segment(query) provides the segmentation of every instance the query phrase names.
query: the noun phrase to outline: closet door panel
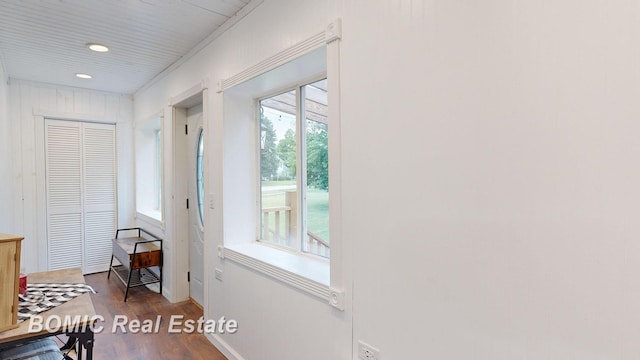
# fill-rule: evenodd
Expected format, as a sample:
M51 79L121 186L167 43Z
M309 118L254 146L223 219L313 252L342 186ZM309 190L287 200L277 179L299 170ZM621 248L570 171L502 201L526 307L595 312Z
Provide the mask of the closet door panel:
M116 225L116 172L115 129L114 125L84 123L83 128L84 192L85 239L84 250L84 267L85 273L104 271L108 270L109 263L111 256L111 240L115 237Z
M84 269L84 273L94 273L108 270L109 264L111 257L111 241L115 235L115 212L92 212L86 214L85 223L85 253L84 260L85 264Z
M47 208L48 256L48 266L50 270L62 269L82 266L83 221L82 206L82 160L81 127L79 123L51 120L45 122L46 175Z

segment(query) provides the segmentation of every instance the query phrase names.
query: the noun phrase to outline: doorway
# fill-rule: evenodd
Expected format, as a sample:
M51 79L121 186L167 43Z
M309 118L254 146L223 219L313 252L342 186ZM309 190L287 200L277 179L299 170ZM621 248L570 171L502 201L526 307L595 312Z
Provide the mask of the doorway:
M191 299L203 308L208 306L207 280L208 272L204 265L205 255L209 252L205 232L207 220L204 197L207 178L204 164L207 163L205 125L208 114L207 94L208 90L203 82L174 97L170 98L173 133L172 140L172 183L169 187L174 195L172 203L172 226L173 250L170 256L176 267L172 270L171 287L171 300L176 302Z

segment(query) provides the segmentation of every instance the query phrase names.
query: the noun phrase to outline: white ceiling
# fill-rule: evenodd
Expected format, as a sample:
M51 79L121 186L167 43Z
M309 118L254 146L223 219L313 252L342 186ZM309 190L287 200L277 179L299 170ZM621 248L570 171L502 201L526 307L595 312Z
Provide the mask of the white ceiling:
M0 59L9 77L13 78L129 94L134 92L181 58L205 39L247 4L251 0L0 0ZM93 42L110 46L110 51L106 53L96 53L89 50L86 45ZM83 80L75 77L76 72L92 74L93 79Z

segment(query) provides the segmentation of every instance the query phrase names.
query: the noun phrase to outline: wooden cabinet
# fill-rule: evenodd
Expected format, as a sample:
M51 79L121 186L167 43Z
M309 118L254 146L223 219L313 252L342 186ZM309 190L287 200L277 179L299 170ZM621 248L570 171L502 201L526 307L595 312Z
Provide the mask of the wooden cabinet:
M0 331L4 331L12 328L17 327L18 295L20 271L20 253L22 237L0 233Z

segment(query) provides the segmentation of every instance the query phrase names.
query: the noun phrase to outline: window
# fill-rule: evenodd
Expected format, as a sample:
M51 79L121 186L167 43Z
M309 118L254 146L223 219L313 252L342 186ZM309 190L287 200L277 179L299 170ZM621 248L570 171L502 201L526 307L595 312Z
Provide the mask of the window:
M204 183L203 179L204 169L204 149L203 145L204 133L202 129L200 129L198 137L196 156L196 186L198 207L199 217L201 226L204 226Z
M329 220L328 126L327 80L324 79L299 86L280 94L262 99L258 102L259 106L260 147L260 224L259 239L264 242L286 247L290 249L329 258L330 253Z
M155 131L155 160L154 164L155 170L155 185L154 189L155 195L155 204L154 210L160 212L162 208L162 143L161 141L162 137L162 133L159 129Z
M224 228L223 246L218 247L218 256L243 265L314 296L341 310L345 308L343 272L344 254L341 236L341 169L340 116L339 21L330 26L331 31L319 33L237 74L219 82L224 109L223 113L221 166L222 192L221 222Z
M140 122L136 124L134 138L135 142L136 190L136 212L145 220L161 224L163 220L163 162L162 141L163 135L161 127L161 117L157 116L149 120Z

